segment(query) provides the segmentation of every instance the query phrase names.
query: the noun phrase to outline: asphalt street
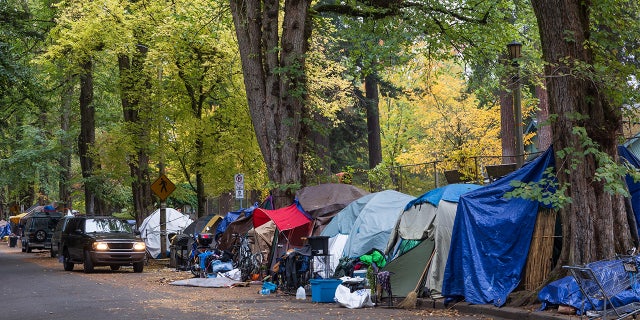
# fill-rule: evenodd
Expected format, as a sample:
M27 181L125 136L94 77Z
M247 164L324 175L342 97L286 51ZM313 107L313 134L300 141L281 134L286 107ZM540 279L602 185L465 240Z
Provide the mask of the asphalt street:
M131 269L123 268L118 271L112 271L107 268L97 268L95 273L84 274L80 265L70 272L64 271L57 259L49 257L48 252L22 253L19 247L10 248L6 242L0 242L0 281L2 307L0 318L8 320L71 319L111 320L116 319L427 319L467 319L500 318L460 313L454 310L415 309L411 310L377 307L350 309L339 306L335 303L318 303L307 300L297 300L292 296L277 294L262 296L258 294L259 286L243 288L207 288L174 286L167 284L176 273L166 268L159 270L148 268L142 273L134 273Z

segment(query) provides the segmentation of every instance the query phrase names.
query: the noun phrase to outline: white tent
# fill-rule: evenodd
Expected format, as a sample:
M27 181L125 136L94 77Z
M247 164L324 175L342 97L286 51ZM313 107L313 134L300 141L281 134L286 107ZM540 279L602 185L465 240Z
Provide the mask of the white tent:
M157 209L143 221L139 229L142 237L146 244L147 250L152 258L159 258L161 254L160 241L161 243L160 209ZM169 256L169 247L170 243L168 235L172 233L177 234L182 233L183 230L193 222L188 216L172 208L166 208L166 235L166 248L167 256Z

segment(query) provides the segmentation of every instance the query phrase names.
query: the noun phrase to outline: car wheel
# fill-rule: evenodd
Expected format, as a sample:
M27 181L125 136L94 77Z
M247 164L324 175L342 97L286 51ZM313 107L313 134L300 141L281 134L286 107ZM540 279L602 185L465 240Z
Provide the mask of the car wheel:
M111 265L110 268L112 271L117 271L119 270L121 266L117 265Z
M47 234L46 233L44 230L37 230L35 234L35 239L40 242L44 242L46 239Z
M74 267L74 265L71 261L70 263L70 257L68 251L65 250L63 254L63 266L65 271L72 271Z
M91 259L89 252L90 251L84 251L84 262L83 260L84 272L87 273L92 273L94 270L94 266Z
M136 273L142 273L144 268L144 261L139 262L133 263L133 271Z

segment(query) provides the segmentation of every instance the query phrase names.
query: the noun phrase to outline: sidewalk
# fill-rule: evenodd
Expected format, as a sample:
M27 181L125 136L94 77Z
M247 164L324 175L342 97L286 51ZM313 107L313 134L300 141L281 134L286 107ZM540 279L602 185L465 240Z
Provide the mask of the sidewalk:
M549 310L541 311L537 310L533 311L523 308L507 307L509 306L500 307L496 307L492 305L475 305L464 302L460 302L445 307L442 299L425 299L419 298L417 304L417 308L424 309L434 309L438 310L445 309L451 309L456 310L462 313L490 317L495 317L505 319L530 320L562 320L577 319L581 317L574 315L567 315L558 313L557 310Z

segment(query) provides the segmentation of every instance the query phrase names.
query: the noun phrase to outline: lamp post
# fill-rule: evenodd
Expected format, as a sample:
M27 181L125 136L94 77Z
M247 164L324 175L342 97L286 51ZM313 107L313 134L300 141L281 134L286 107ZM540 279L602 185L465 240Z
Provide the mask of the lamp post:
M515 134L516 156L516 165L519 169L524 164L524 152L522 120L521 99L521 89L519 73L519 65L518 60L521 56L521 52L522 44L516 41L513 41L507 45L512 66L514 67L515 71L513 78L513 107L515 118Z

